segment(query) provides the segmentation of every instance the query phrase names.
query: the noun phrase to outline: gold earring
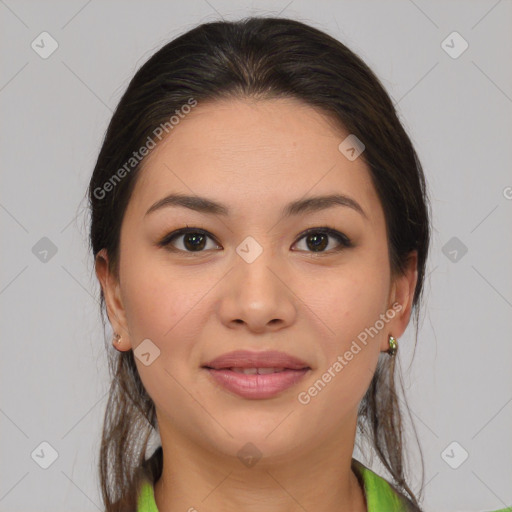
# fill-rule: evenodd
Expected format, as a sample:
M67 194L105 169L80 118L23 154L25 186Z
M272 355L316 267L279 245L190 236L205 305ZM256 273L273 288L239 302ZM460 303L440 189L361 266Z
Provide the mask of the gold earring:
M393 336L390 335L389 338L389 348L387 352L389 355L389 356L393 357L396 355L398 347L398 344L396 340Z
M122 336L117 333L114 333L114 338L115 342L119 344L121 341Z

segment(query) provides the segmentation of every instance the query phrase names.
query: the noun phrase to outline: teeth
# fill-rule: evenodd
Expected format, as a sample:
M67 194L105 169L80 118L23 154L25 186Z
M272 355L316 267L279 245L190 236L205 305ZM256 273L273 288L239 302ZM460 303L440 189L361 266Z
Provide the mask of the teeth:
M252 374L256 374L258 373L258 369L256 368L231 368L231 370L237 373Z
M285 369L283 368L258 368L258 374L267 374L281 372Z
M259 374L267 374L280 372L284 370L286 368L231 368L229 369L237 373L241 373L250 375Z

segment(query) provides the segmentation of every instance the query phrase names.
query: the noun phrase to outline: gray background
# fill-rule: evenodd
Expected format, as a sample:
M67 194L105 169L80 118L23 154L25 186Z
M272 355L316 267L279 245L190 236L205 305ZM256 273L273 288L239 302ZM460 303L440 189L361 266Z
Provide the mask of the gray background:
M97 298L99 290L87 244L86 188L111 113L137 68L165 42L201 22L268 14L300 19L332 34L358 53L379 76L398 107L402 119L415 144L426 173L432 197L434 232L426 286L425 309L416 354L412 364L413 323L399 343L408 401L425 456L425 508L428 512L493 510L512 504L512 380L510 376L512 312L512 157L512 1L340 1L336 2L200 0L185 2L84 1L52 2L0 0L1 68L0 88L2 177L0 192L1 252L0 297L2 335L0 424L1 428L0 511L94 511L101 508L96 468L101 422L109 387ZM470 44L457 59L448 55L440 43L455 30ZM30 45L46 30L60 46L45 60ZM50 461L51 452L39 443L47 441L59 455L47 470L38 465ZM412 471L420 476L414 463L417 454L411 445ZM383 471L375 459L369 462L375 471ZM43 252L51 243L55 246L56 254ZM463 449L470 455L461 465Z

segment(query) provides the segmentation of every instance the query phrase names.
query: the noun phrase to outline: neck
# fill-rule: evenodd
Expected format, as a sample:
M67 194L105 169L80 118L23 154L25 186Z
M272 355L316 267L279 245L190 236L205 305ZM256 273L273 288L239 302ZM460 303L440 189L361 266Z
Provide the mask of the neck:
M197 446L185 438L180 439L174 431L170 437L161 433L164 456L162 474L154 486L155 500L159 512L181 512L185 510L192 512L206 508L211 512L300 512L316 510L324 512L367 512L366 503L361 483L351 467L353 443L340 445L324 444L309 453L304 450L290 455L275 457L262 457L254 465L247 467L236 457L215 453ZM173 443L164 443L173 438Z

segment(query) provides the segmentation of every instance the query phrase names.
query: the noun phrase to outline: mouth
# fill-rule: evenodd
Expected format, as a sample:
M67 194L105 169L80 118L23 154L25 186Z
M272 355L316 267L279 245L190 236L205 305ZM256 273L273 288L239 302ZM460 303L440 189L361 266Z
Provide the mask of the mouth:
M230 368L216 369L205 367L213 383L228 392L242 398L255 400L270 399L297 385L311 370L310 368L296 369L282 368Z
M308 364L295 357L285 353L272 351L266 352L256 352L238 351L222 355L202 366L208 373L213 383L219 386L224 390L243 398L250 399L266 399L274 397L294 386L306 376L312 369Z

